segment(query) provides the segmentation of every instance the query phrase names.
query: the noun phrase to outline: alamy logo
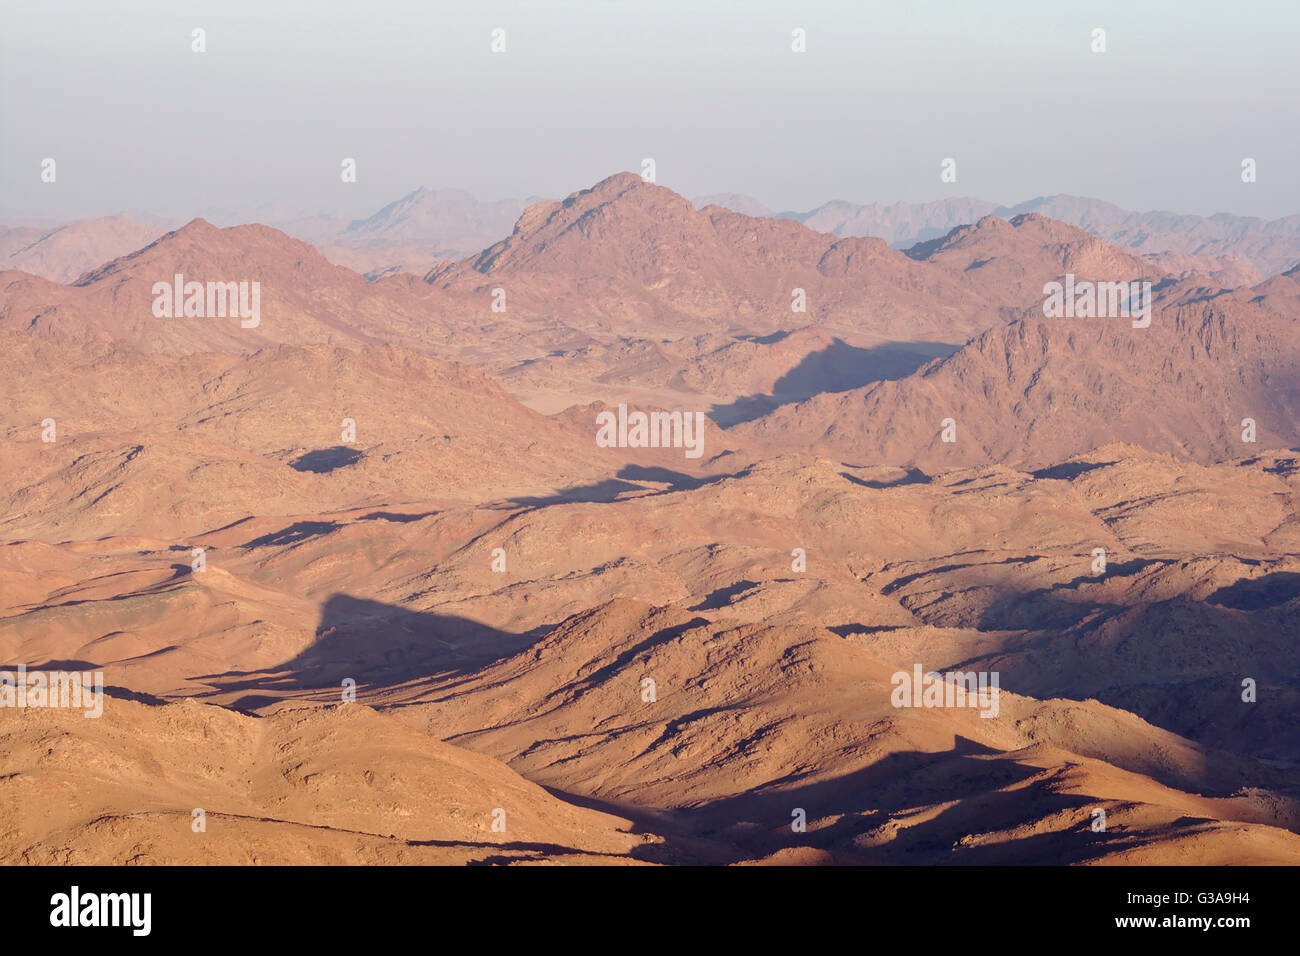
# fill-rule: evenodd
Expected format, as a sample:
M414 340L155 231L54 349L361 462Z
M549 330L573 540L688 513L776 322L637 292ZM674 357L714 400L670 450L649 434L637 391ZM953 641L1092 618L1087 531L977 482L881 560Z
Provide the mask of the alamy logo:
M151 931L151 893L81 893L78 886L73 885L68 893L56 893L51 898L50 925L56 927L131 927L135 936L148 936Z
M31 708L82 708L86 718L99 718L103 711L103 672L27 671L25 665L19 665L16 675L9 671L0 671L0 707Z
M891 703L895 708L912 707L936 708L943 707L964 707L979 708L983 718L997 717L999 710L999 672L949 672L945 674L937 672L923 673L921 664L916 663L912 673L898 671L891 676Z
M695 459L703 455L703 436L705 417L703 412L628 412L626 404L619 404L617 415L611 411L602 411L596 415L597 432L596 441L597 447L642 448L685 448L685 457Z
M1094 282L1086 280L1077 283L1073 274L1068 273L1064 283L1054 281L1043 285L1044 296L1043 313L1046 318L1132 318L1132 328L1148 328L1151 321L1151 284L1148 280L1125 282Z
M172 282L158 281L153 286L153 315L158 318L188 317L209 318L240 317L242 328L256 328L260 323L260 281L239 281L213 282L184 281L183 274L176 273Z

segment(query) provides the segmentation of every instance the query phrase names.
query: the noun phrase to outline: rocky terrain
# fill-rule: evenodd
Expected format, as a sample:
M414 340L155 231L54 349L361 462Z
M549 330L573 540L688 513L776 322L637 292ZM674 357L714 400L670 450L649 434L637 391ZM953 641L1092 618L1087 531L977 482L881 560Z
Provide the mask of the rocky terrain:
M1155 257L1090 220L1074 225L1030 209L1005 218L971 207L962 222L905 250L812 222L697 205L625 172L566 197L527 206L498 240L450 253L422 272L371 277L268 225L214 226L201 219L122 249L56 244L0 274L0 670L101 672L102 716L64 708L0 707L0 860L7 863L1294 864L1300 861L1300 634L1300 280L1293 269ZM1151 322L1044 315L1044 285L1070 274L1080 281L1151 282ZM416 193L351 231L382 244L487 224L475 206L446 219L455 196ZM158 317L156 283L259 282L257 323L229 314ZM701 445L601 441L601 424L631 410L700 418ZM996 690L953 701L954 673L997 678ZM1191 241L1159 253L1214 258L1239 252Z

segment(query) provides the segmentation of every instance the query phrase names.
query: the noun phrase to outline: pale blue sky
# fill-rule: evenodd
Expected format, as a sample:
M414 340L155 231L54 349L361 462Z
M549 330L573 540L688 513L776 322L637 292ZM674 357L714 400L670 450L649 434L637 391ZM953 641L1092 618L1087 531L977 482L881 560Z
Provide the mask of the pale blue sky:
M1086 194L1132 208L1279 216L1300 212L1300 4L1293 0L1058 2L1047 0L795 0L642 0L493 2L85 0L0 1L0 208L56 217L146 211L177 215L276 202L363 216L419 185L464 188L483 199L566 194L653 156L660 182L688 196L725 191L752 194L775 209L806 209L831 199L894 201L966 196L1011 203L1050 193ZM343 185L338 166L345 155L358 159L359 183ZM39 182L40 160L57 159L58 183ZM957 184L939 182L940 161L957 158ZM1258 161L1258 183L1240 182L1241 158ZM1089 52L1092 28L1106 29L1108 53ZM793 27L807 29L808 53L790 52ZM190 52L192 28L207 29L207 53ZM488 50L493 27L506 29L507 53Z

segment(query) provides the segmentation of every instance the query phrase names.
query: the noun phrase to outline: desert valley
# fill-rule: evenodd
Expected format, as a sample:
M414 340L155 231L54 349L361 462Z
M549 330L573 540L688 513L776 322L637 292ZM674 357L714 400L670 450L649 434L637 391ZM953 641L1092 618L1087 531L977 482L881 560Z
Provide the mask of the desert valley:
M0 232L0 673L102 673L102 715L32 703L0 709L0 861L7 863L1298 864L1300 851L1300 216L1270 221L1134 213L1088 200L1054 196L1010 208L971 200L774 213L746 196L683 197L634 173L618 173L562 199L479 203L464 192L417 190L365 220L154 226L123 217ZM1121 314L1045 315L1045 286L1144 283L1147 325Z

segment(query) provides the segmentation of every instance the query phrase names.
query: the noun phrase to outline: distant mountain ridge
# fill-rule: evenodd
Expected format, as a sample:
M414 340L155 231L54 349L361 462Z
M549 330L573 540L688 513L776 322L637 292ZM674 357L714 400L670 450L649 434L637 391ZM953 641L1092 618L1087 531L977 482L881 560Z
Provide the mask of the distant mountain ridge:
M0 270L16 270L30 273L56 282L69 283L106 262L137 250L158 238L164 230L135 221L124 214L72 223L50 230L27 227L0 228Z
M991 215L1007 220L1026 213L1034 213L1085 229L1104 241L1144 254L1173 254L1233 258L1265 277L1282 273L1300 261L1300 214L1270 220L1221 213L1208 217L1156 211L1134 212L1101 200L1059 194L1034 198L1012 206L964 197L920 203L899 202L857 204L841 200L831 201L808 211L767 212L768 217L797 220L814 229L844 237L877 237L897 248L907 248L921 241L940 238L955 228ZM753 216L766 207L753 197L732 193L701 196L694 201L701 209L712 204Z
M1008 220L1030 212L1084 229L1103 241L1144 256L1162 272L1182 277L1197 272L1228 288L1255 284L1300 264L1300 214L1269 220L1222 213L1207 217L1165 212L1134 212L1105 201L1061 194L1034 198L1012 206L966 197L923 202L855 203L835 199L808 211L774 211L754 197L733 192L697 196L692 202L701 211L712 205L753 218L797 221L815 231L846 238L879 238L898 250L946 236L952 230L991 215ZM210 213L201 217L219 226L259 223L273 227L316 247L330 261L373 278L397 272L417 275L477 254L511 235L522 213L544 199L536 197L482 201L461 189L419 187L359 220L331 212L310 212L283 202ZM72 222L61 226L0 225L0 269L17 269L59 282L72 282L87 270L132 251L183 223L141 213Z
M1021 217L1013 225L989 216L980 220L980 236L998 234L985 253L1016 259L1014 284L998 269L973 270L940 257L931 261L891 248L879 238L836 237L787 219L755 218L713 205L700 210L671 190L624 171L564 199L529 206L509 237L471 258L432 270L425 278L437 290L486 302L493 288L509 288L509 310L582 327L671 335L699 331L701 321L717 322L712 331L771 334L817 323L834 332L959 344L992 325L1011 320L1042 297L1042 285L1068 271L1097 278L1150 276L1152 265L1081 230L1039 217Z

